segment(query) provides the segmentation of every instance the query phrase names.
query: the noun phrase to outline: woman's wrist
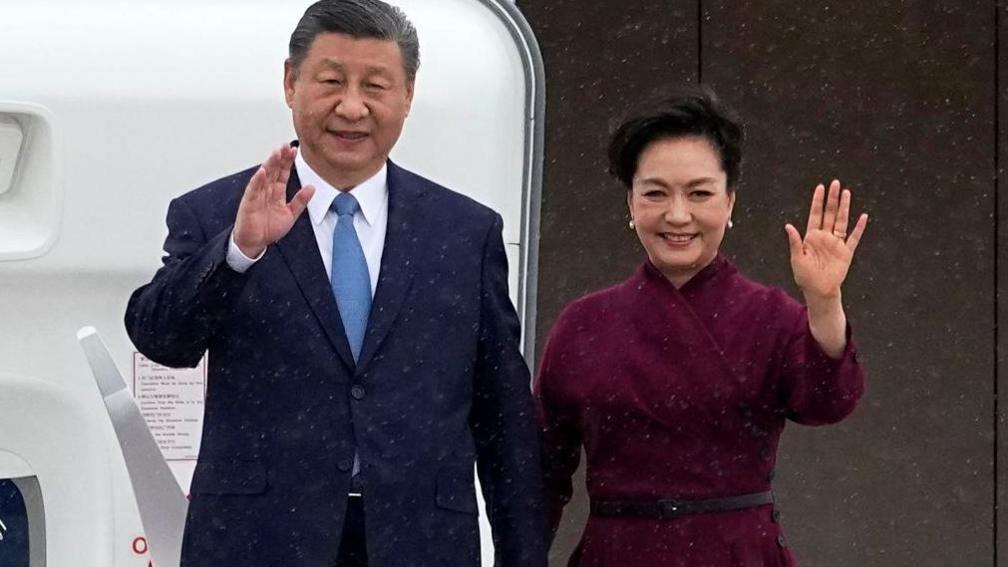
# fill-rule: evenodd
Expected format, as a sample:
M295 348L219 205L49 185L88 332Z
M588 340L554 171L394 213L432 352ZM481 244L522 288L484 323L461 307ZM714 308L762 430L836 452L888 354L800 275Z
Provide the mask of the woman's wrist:
M809 328L814 338L826 354L834 358L839 358L843 353L846 347L846 317L842 305L841 296L839 290L833 295L805 294Z

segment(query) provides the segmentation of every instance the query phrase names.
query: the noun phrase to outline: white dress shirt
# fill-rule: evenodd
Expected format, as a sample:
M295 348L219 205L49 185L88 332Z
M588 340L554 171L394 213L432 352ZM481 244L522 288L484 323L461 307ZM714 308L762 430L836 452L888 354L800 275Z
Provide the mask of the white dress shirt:
M376 290L387 228L388 208L387 165L383 165L377 173L349 191L356 199L360 206L353 219L355 229L361 244L368 268L373 299ZM314 185L316 191L306 207L317 242L319 252L327 275L331 281L332 268L331 264L333 234L339 217L329 208L340 191L319 176L305 161L299 152L295 159L295 168L302 186ZM226 260L229 266L242 274L263 256L252 259L244 255L235 243L232 233Z

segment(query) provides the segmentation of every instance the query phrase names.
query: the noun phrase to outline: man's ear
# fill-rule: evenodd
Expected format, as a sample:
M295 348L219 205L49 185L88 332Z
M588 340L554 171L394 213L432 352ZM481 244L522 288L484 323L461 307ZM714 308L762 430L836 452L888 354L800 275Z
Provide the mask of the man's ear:
M283 78L285 98L288 107L292 107L295 90L295 84L297 80L298 68L289 58L284 61L284 78Z
M407 81L406 88L406 114L408 115L411 109L414 91L414 81Z

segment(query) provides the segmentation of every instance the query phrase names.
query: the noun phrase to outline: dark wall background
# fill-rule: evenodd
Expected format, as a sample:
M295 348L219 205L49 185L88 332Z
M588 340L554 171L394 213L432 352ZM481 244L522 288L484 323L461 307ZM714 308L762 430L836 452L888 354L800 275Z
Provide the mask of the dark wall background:
M996 366L997 370L997 393L1008 393L1008 333L998 327L1008 320L1008 229L1008 221L1003 228L1002 223L1008 220L1008 199L996 193L997 213L995 220L995 229L998 250L995 260L997 268L996 324L995 333L997 348ZM1008 33L1005 28L1008 23L1008 2L999 2L997 50L998 74L996 85L998 96L996 110L998 133L995 141L998 188L1003 188L1008 177L1005 172L1008 165L1008 74L1004 62L1008 61ZM997 515L996 519L998 548L1001 552L1000 557L1008 554L1008 519L1005 514L1008 509L1008 449L1008 431L1004 403L996 405L998 424L996 432L998 450L996 456Z
M1008 565L1008 493L1008 404L997 404L996 392L1008 392L1008 333L998 333L997 321L1008 321L1008 236L999 221L1008 218L1008 198L998 198L998 171L1004 171L1008 100L1004 70L1008 1L775 1L703 0L619 3L608 0L555 0L520 3L538 38L545 58L547 82L546 162L542 210L537 341L541 345L561 308L571 299L626 278L644 256L628 227L622 187L606 176L605 144L612 125L633 103L666 86L700 81L710 85L743 116L748 126L743 181L725 251L750 277L797 292L791 281L783 223L804 223L811 187L837 176L854 190L855 209L868 211L872 219L843 293L868 374L869 392L858 411L841 425L823 428L788 427L783 438L776 488L789 541L802 567ZM551 555L562 565L577 541L587 511L584 493L571 504Z

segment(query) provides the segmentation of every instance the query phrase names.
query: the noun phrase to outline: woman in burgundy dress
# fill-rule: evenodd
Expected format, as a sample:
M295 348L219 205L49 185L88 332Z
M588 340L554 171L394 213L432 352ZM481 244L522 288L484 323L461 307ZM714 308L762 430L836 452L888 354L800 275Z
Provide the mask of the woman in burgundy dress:
M554 531L571 493L571 477L585 446L591 515L570 565L656 567L751 567L795 565L776 520L770 491L778 440L786 419L809 425L835 423L850 413L863 393L864 380L841 301L841 287L868 219L862 214L848 233L851 193L837 182L815 188L804 237L791 225L785 226L794 278L804 297L804 306L779 289L749 281L717 251L731 220L740 163L741 126L709 91L697 91L668 100L660 109L625 122L610 141L611 172L625 185L631 223L648 257L626 282L576 300L565 309L551 332L534 389L542 438L544 478Z

